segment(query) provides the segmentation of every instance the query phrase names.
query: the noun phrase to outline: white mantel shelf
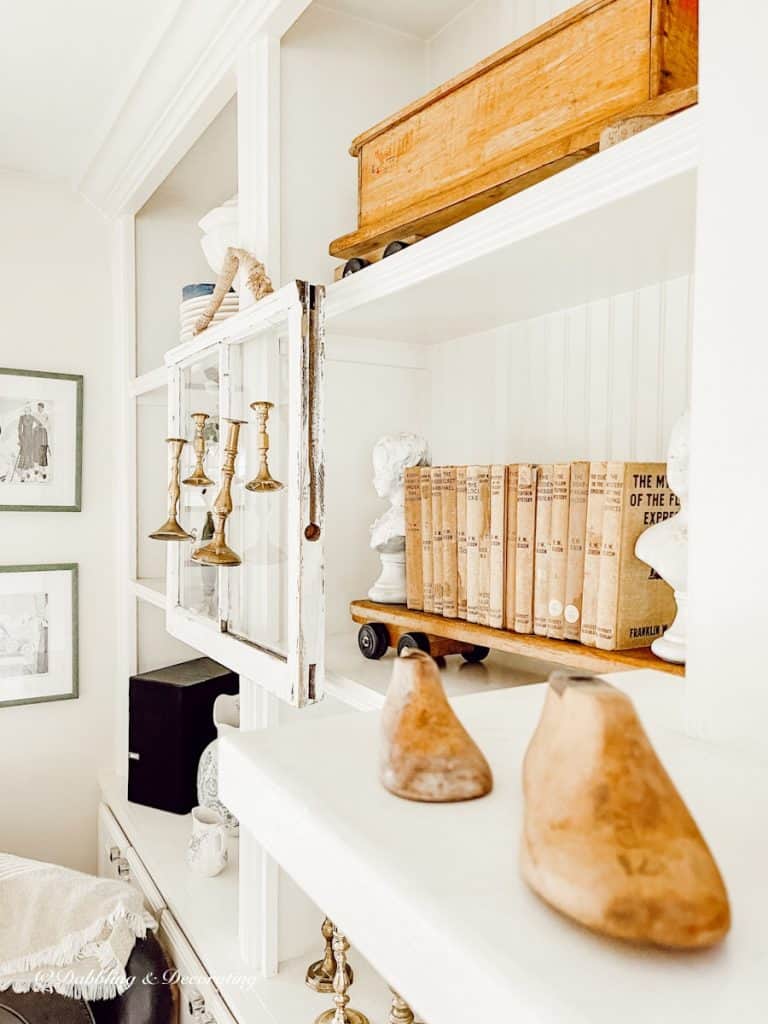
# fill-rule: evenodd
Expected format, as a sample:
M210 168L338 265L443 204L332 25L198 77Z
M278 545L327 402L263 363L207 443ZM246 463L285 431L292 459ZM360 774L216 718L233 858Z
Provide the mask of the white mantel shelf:
M512 1020L517 1024L636 1024L756 1022L768 1016L768 949L765 926L765 850L762 838L768 760L764 756L694 741L678 730L682 684L651 670L606 677L632 695L654 744L712 847L731 894L734 929L721 948L692 955L637 948L591 935L547 907L529 891L518 875L517 857L522 811L520 776L523 753L539 716L545 687L536 685L457 699L455 707L491 762L496 786L488 798L470 803L439 806L410 803L389 795L377 781L379 711L296 724L272 733L242 735L226 742L222 750L223 798L288 873L340 926L381 975L407 998L419 1016L433 1024Z

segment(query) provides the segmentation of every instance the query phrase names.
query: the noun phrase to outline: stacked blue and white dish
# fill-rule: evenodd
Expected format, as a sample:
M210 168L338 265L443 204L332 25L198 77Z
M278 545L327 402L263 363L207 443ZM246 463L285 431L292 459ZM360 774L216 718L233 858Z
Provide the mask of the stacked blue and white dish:
M180 340L184 342L192 338L195 324L208 306L215 287L214 283L196 283L185 285L182 290L182 301L180 305ZM231 289L224 298L212 321L211 326L223 321L238 312L238 295Z

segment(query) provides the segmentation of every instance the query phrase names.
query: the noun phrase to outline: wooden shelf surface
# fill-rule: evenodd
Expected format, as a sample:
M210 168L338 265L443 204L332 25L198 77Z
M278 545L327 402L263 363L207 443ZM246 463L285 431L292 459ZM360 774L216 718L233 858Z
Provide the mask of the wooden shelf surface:
M685 676L685 666L671 664L658 658L647 648L619 651L603 651L576 643L516 633L422 612L410 610L403 606L376 603L367 600L351 601L350 610L353 621L360 623L377 621L404 631L417 631L465 643L488 647L506 653L527 656L567 667L598 673L651 669L677 676Z

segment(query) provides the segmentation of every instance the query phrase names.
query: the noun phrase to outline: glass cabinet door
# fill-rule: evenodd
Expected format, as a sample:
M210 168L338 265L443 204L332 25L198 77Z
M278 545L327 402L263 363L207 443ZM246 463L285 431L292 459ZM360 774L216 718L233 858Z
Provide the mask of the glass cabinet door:
M198 430L197 453L192 442L185 447L182 464L182 492L180 504L183 526L194 538L169 557L168 631L299 707L323 696L323 368L322 291L296 281L214 329L171 354L172 423L190 443Z
M180 473L182 482L179 506L182 524L193 537L192 544L181 546L179 553L179 604L216 624L219 620L218 569L193 561L192 554L201 544L212 536L213 518L213 503L217 493L220 474L220 346L214 346L195 360L179 368L180 382L179 418L181 426L179 436L189 440L181 455Z

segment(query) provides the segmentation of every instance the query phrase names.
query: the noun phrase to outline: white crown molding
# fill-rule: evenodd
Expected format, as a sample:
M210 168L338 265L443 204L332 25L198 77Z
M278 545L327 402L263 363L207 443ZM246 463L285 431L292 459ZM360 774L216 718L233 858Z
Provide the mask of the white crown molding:
M309 4L308 0L182 0L172 16L155 34L135 68L124 94L112 112L111 123L102 131L93 155L74 188L108 217L134 213L139 209L236 91L236 58L243 47L251 44L260 32L281 36Z

